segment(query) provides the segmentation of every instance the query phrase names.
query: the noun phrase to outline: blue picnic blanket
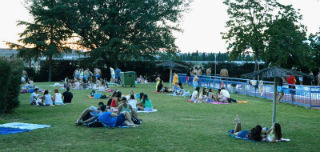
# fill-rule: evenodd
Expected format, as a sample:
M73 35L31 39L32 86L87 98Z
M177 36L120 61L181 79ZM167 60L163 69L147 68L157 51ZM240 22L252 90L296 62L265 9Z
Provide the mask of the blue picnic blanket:
M3 135L13 134L20 133L28 131L31 131L29 129L25 129L13 128L4 127L0 127L0 134Z
M29 123L13 122L11 123L1 124L0 127L0 134L4 135L11 134L19 133L33 130L43 128L52 127L49 125L33 124Z

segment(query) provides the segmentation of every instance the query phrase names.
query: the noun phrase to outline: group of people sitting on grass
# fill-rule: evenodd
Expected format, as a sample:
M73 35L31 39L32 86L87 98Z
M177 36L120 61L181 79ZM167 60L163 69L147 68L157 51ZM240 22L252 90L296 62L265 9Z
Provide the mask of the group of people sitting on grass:
M236 123L235 128L232 132L235 136L246 139L254 140L255 141L259 141L272 142L281 141L282 137L281 127L279 123L274 123L270 129L265 127L263 128L259 125L256 126L250 130L242 130L241 125L241 124L238 114L235 119Z
M230 97L230 93L224 88L218 89L218 90L215 94L212 89L203 88L203 89L200 93L200 87L196 87L196 88L193 92L191 96L191 101L195 102L193 103L211 102L221 102L226 103L237 102L236 100Z
M115 91L107 100L106 104L99 102L98 107L91 106L83 111L79 118L76 122L77 125L83 125L91 127L111 127L124 126L135 127L140 124L141 124L142 120L138 119L137 110L148 111L153 111L152 101L148 98L147 94L142 93L136 94L132 91L126 96L122 96L122 93L119 91Z
M49 94L49 90L45 90L43 94L43 95L38 94L39 90L38 88L35 88L34 92L30 95L30 103L31 105L46 106L60 105L64 105L66 103L71 103L72 97L73 99L73 94L71 93L69 88L67 87L65 92L63 94L59 93L59 90L57 89L54 90L54 93L52 97L50 93Z
M113 92L112 96L109 97L107 104L108 108L110 108L111 111L120 111L123 109L131 109L134 111L139 111L137 110L144 111L152 111L153 109L152 103L147 94L145 94L142 92L138 94L135 94L132 90L129 95L125 96L122 96L122 94L120 91L116 91L114 92Z

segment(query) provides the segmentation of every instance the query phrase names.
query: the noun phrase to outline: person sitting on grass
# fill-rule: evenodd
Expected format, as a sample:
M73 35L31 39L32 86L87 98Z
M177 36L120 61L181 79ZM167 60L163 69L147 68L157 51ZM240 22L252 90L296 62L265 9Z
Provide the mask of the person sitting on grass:
M208 102L213 102L214 97L213 96L213 92L211 88L210 88L208 92L207 101Z
M113 96L109 96L107 104L107 108L109 109L113 100L116 96L117 95L117 91L114 91L112 95Z
M90 123L96 120L101 112L101 106L105 105L104 104L103 102L99 102L98 105L98 107L91 106L91 107L85 109L81 114L79 118L76 122L77 125L86 125L86 126Z
M122 94L120 91L117 91L116 95L115 96L112 100L110 105L111 109L112 110L116 110L119 104Z
M54 91L55 93L53 97L54 106L55 105L63 105L64 103L63 102L61 92L60 94L58 89L55 89Z
M65 103L66 104L67 103L71 103L73 96L74 95L70 92L70 88L68 87L67 87L65 92L62 94L64 104Z
M104 104L101 108L102 113L100 113L98 117L98 121L104 125L106 127L113 127L122 126L126 125L130 127L137 127L137 125L136 125L132 122L130 114L126 111L118 115L114 113L107 111L106 112L106 107Z
M196 88L192 94L191 99L191 101L195 102L193 103L198 103L199 97L198 99L200 88L201 87L196 87Z
M30 98L30 104L33 105L39 105L40 102L41 104L41 99L39 97L38 90L39 90L37 87L31 95Z
M157 90L155 91L159 92L162 92L164 87L163 84L163 80L159 80L159 84L157 86Z
M141 103L142 98L143 100L144 93L143 92L139 92L141 93L137 94L137 101L138 99Z
M233 134L241 138L246 138L257 141L264 141L273 142L281 140L282 136L281 127L279 123L275 123L272 127L271 129L263 128L259 125L258 125L250 130L251 131L245 130L241 130L241 124L238 114L235 119L236 123L235 128Z
M137 113L136 112L130 104L128 104L128 101L126 97L122 97L121 100L122 103L118 106L118 109L117 114L119 115L120 113L127 112L131 114L131 117L139 118L137 117Z
M224 88L220 88L222 89L218 89L217 97L217 101L220 102L229 102L230 97L230 93Z
M208 95L207 88L203 88L203 90L200 94L199 97L199 101L202 102L206 102L207 100Z
M136 106L137 104L137 100L136 100L134 95L130 95L130 97L128 101L128 104L131 105L132 109L136 111L137 111L137 106Z
M150 99L148 98L147 94L144 94L142 100L137 105L138 110L147 111L152 111L153 109L152 103Z
M53 101L51 100L53 100L51 95L50 95L48 90L45 90L44 94L42 98L42 103L38 105L51 106L53 105Z

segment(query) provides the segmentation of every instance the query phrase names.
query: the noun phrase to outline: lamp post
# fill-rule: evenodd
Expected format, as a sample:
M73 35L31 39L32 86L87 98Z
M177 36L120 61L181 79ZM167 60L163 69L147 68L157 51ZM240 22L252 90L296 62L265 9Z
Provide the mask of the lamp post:
M216 52L215 55L215 77L216 75L216 63L217 65L216 60Z

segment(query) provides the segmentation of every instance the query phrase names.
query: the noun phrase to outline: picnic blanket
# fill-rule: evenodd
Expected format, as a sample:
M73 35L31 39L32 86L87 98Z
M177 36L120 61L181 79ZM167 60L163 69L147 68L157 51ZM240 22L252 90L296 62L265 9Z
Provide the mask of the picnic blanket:
M248 101L237 101L237 103L248 103Z
M233 134L234 132L234 130L229 130L228 132L228 136L238 139L249 141L255 142L259 142L257 141L255 141L250 139L246 137L240 137ZM276 142L288 142L291 140L289 139L281 138L281 140L277 140ZM265 139L264 141L260 141L263 142L267 142Z
M29 123L13 122L11 123L1 124L0 127L0 134L6 135L8 134L12 134L24 132L33 130L43 128L52 127L49 125L33 124Z
M54 87L63 87L65 85L58 83L54 83L53 85L49 85L49 86Z
M152 109L152 111L136 111L139 113L146 113L157 112L159 110L155 109Z
M220 102L207 102L210 104L228 104L230 103Z
M31 130L26 129L12 128L4 127L0 127L0 134L3 135L13 134L25 132L29 131Z

